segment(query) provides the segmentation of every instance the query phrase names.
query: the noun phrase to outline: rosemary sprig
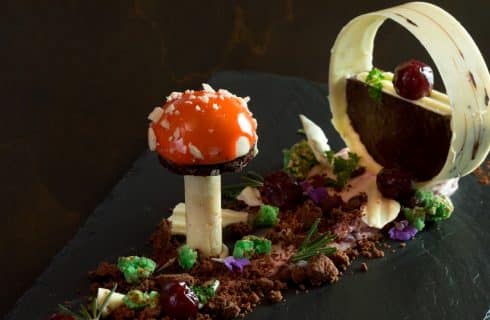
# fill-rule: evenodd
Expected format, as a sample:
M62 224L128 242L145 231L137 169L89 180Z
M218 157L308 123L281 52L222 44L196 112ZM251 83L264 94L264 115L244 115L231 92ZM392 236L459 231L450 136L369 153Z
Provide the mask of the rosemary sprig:
M116 283L109 294L105 297L101 306L99 307L98 303L97 298L94 299L91 306L91 311L90 313L85 305L81 305L79 313L73 311L62 305L58 305L60 313L72 316L76 320L101 320L103 310L107 307L111 297L114 293L117 287Z
M296 253L296 254L291 257L291 262L297 262L301 260L306 260L310 258L319 254L330 255L336 252L336 248L327 246L331 242L337 237L327 232L322 234L318 234L318 227L320 220L318 217L312 225L306 237Z
M264 178L260 174L253 171L250 171L241 176L242 183L225 186L222 189L222 193L224 198L229 199L235 199L238 194L246 187L251 187L255 188L262 187L264 182Z

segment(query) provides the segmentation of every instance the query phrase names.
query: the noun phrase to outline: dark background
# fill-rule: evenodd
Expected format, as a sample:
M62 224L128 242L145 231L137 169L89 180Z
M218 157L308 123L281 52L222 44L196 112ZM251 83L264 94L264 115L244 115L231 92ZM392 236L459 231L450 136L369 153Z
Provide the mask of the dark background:
M196 87L218 70L254 70L301 77L319 82L327 82L330 49L339 30L348 20L361 13L394 5L404 1L302 1L296 0L246 1L215 0L211 1L160 1L154 0L108 1L67 0L63 1L4 1L0 13L0 86L1 90L0 123L0 247L1 266L0 281L5 286L0 292L0 315L7 311L46 266L54 254L69 240L91 212L146 147L146 116L153 106L160 104L170 91ZM377 40L376 65L390 70L403 59L414 57L431 62L414 40L393 23L387 23ZM486 1L434 1L456 16L473 36L487 61L490 53L489 20L490 3Z

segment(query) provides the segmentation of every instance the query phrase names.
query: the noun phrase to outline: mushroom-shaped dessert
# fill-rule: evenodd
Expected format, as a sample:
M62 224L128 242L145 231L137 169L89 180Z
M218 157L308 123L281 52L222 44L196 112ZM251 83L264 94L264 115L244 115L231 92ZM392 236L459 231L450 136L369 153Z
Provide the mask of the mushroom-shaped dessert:
M162 165L175 173L184 175L185 189L186 232L187 244L207 256L218 256L222 251L221 184L220 173L225 172L239 172L257 154L257 136L256 131L257 123L247 105L249 98L241 98L223 89L216 91L207 84L203 84L204 91L187 90L183 93L177 92L171 93L163 107L156 107L149 115L150 124L148 134L149 148L157 152Z

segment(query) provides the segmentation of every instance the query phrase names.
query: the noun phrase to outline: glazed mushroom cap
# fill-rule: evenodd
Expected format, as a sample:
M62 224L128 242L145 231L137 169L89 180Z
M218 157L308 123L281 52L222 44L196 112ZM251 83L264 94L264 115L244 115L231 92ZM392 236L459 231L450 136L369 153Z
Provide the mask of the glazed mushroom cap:
M181 174L204 175L215 175L222 171L240 171L255 154L257 139L256 129L258 124L247 107L248 98L238 97L223 89L215 91L208 85L203 85L204 89L199 91L188 90L183 93L175 92L170 95L163 107L156 107L149 116L151 122L148 135L150 149L157 152L162 164L174 172Z

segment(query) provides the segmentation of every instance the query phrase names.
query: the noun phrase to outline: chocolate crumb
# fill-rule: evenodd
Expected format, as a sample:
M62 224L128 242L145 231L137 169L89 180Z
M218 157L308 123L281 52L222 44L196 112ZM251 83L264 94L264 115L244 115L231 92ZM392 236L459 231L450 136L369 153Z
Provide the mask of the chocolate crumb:
M366 272L368 271L368 267L367 263L363 262L360 266L360 271L362 272Z
M315 286L319 286L325 282L332 283L338 280L339 271L333 262L326 255L321 254L311 258L310 258L306 267L306 274L311 284Z
M283 296L281 292L282 291L276 290L272 290L271 292L270 290L268 297L271 302L275 303L279 302L283 300Z
M400 243L399 247L400 245L400 248L405 248L407 244L405 242L401 242L403 243Z
M349 265L350 267L351 262L349 257L345 252L337 251L337 252L333 254L330 256L329 257L340 271L346 271L348 267Z

